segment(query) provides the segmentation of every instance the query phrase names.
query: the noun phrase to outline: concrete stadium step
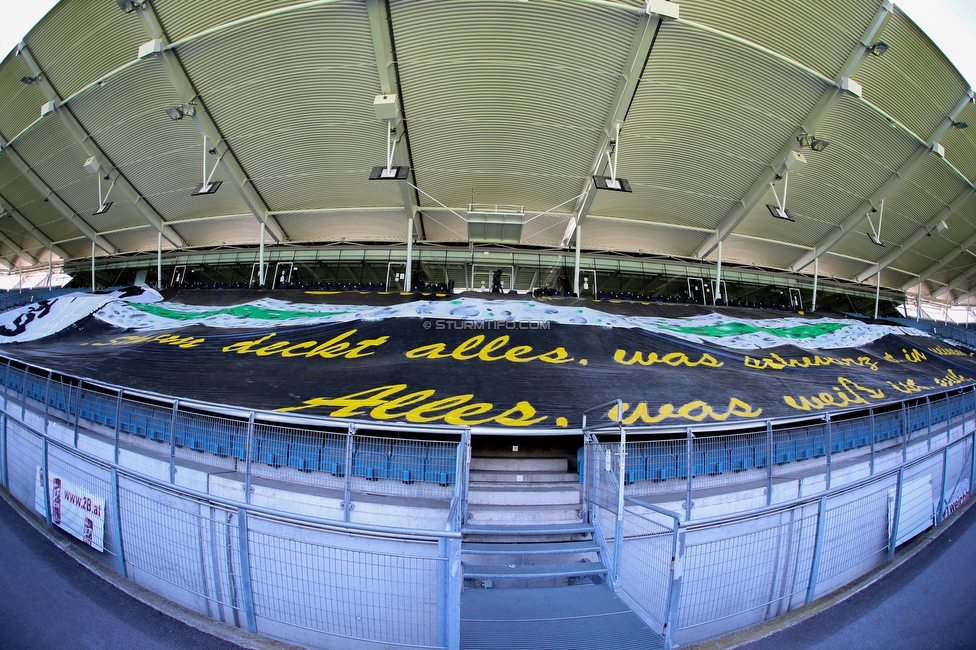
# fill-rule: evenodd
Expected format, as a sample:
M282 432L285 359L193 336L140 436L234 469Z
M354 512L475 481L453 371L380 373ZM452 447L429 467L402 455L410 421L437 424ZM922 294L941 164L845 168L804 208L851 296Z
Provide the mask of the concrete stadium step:
M594 528L592 524L581 522L576 523L548 524L502 525L495 525L479 523L462 525L461 532L466 535L490 535L510 537L522 537L552 534L592 534Z
M549 526L563 524L569 525L578 523L582 521L582 506L574 506L569 505L555 506L547 505L521 506L516 509L509 505L470 505L468 511L468 524L500 527L511 529L538 524L542 526Z
M599 545L593 540L580 541L537 543L518 542L514 543L475 543L463 542L461 551L462 555L479 555L490 556L517 555L521 556L536 555L577 554L596 553L600 551Z
M470 472L470 482L475 483L520 483L528 485L533 485L543 483L579 483L579 476L576 472L568 471L527 471L505 470L478 470Z
M469 493L469 505L498 505L518 507L525 506L546 506L579 505L581 501L581 492L578 486L574 485L567 487L545 487L541 485L534 485L530 488L526 487L516 487L508 483L490 485L480 484L471 485Z
M505 456L474 456L471 460L470 471L501 471L519 473L523 474L531 471L546 472L567 472L569 466L567 457L537 457L531 456L527 457Z
M500 565L463 565L463 575L465 579L529 579L576 578L606 575L608 571L602 562L585 562L550 564Z

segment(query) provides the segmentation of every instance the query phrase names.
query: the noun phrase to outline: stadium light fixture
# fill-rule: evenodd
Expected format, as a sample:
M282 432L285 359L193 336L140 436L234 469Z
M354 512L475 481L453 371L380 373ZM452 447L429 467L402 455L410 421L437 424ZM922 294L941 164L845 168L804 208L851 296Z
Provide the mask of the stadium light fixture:
M410 168L406 166L393 166L393 159L396 146L403 134L402 129L399 128L400 116L400 111L397 94L381 94L374 97L373 107L377 118L386 123L387 129L387 158L386 165L371 168L368 180L408 180Z
M193 117L196 113L196 107L193 103L188 103L166 109L166 113L172 120L177 121L183 119L184 116Z
M869 213L867 217L872 231L866 233L872 243L880 247L886 247L880 236L881 228L883 217L884 199L882 199L880 208L879 219L877 228L875 228ZM873 213L876 210L872 210Z
M814 151L823 151L827 147L829 143L825 140L821 139L816 139L811 145L811 149Z
M965 129L969 127L968 123L961 121L952 121L952 126L958 129Z
M888 50L890 46L886 42L882 41L878 41L867 48L867 49L874 57L879 57L885 54Z
M93 174L97 176L98 182L98 208L93 212L93 216L104 214L111 208L113 202L107 200L110 192L113 189L118 176L117 176L103 196L102 193L102 182L103 176L107 180L110 176L103 168L96 157L92 156L86 160L83 166L89 174Z
M20 81L25 84L29 85L33 83L38 80L40 75L35 76L25 76L21 77Z
M610 177L594 175L592 178L596 189L601 190L610 190L631 193L632 189L630 183L625 179L617 177L618 152L620 137L620 123L616 124L616 138L610 141L606 154L608 165L611 173Z
M222 181L212 181L212 177L216 170L224 153L219 155L212 169L208 175L207 168L207 154L217 154L217 145L211 148L207 147L207 137L205 133L203 136L203 172L202 183L191 192L191 196L201 196L214 194L222 184Z
M765 205L773 217L793 222L795 222L795 217L785 208L787 195L789 170L788 169L781 175L777 174L773 182L769 184L777 201L776 205L769 204ZM775 182L779 180L784 180L782 201L776 191ZM797 165L797 169L802 168L802 165Z
M814 135L806 133L801 133L797 138L797 142L801 148L808 148L814 151L823 151L828 146L829 142L825 140L821 139Z

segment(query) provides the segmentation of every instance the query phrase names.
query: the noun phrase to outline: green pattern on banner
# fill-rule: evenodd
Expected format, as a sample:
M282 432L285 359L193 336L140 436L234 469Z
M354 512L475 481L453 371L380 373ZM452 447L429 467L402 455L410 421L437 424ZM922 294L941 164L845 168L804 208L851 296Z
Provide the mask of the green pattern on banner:
M325 311L296 311L269 309L247 304L212 310L186 312L165 307L154 304L140 303L127 303L133 308L157 317L181 321L201 320L212 316L229 316L246 319L272 320L277 321L298 318L331 317L351 313L351 310Z
M848 326L844 323L821 323L809 325L803 325L786 328L764 328L741 322L731 322L718 325L682 327L657 323L657 326L663 329L688 335L719 338L739 336L744 334L765 333L781 338L793 340L802 340L836 332Z

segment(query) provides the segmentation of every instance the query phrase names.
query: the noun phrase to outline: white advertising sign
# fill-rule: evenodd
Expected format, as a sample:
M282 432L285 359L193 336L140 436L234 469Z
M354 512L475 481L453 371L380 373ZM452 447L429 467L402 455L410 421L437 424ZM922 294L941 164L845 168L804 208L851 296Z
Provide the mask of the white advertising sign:
M105 512L105 500L53 473L49 472L49 494L51 509L51 521L77 538L99 551L103 551ZM44 499L43 468L36 466L35 509L43 515L47 514Z

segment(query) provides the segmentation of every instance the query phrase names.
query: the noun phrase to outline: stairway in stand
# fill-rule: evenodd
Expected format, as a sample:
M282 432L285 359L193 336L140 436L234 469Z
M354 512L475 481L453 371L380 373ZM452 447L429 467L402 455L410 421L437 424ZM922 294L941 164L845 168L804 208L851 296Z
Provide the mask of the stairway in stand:
M466 648L623 648L661 648L662 640L605 584L608 571L599 543L593 538L594 528L586 521L579 477L570 454L559 450L472 450L467 521L462 526L461 556L464 585L461 600L461 647Z

